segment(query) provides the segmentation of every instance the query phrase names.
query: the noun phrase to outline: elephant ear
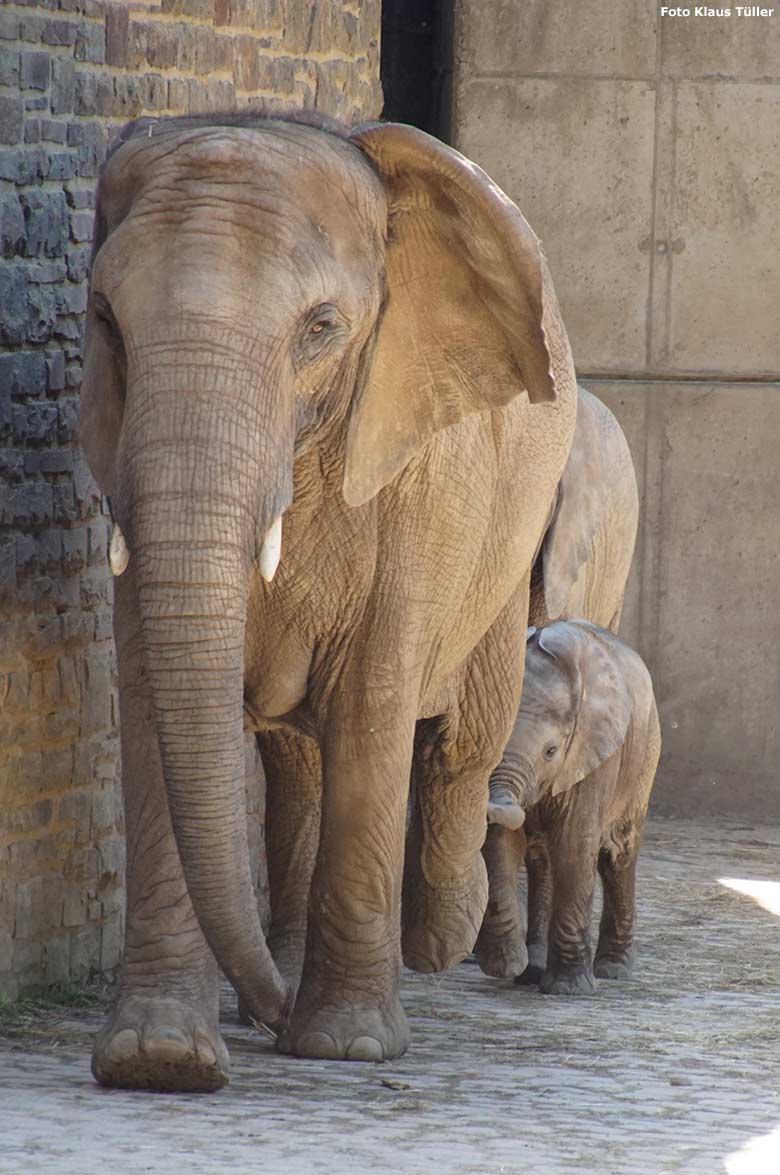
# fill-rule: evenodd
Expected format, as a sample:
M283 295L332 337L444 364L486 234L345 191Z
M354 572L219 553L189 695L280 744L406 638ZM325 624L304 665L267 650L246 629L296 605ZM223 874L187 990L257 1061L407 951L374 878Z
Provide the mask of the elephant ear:
M554 515L545 535L541 550L543 587L546 613L551 619L582 614L571 594L591 555L593 541L600 529L607 523L610 505L610 484L608 471L604 467L604 456L597 418L589 406L589 394L578 388L577 418L572 446L559 484Z
M90 468L102 492L110 497L114 490L116 454L124 411L122 364L121 348L112 345L111 334L105 322L100 319L96 309L90 275L86 324L84 361L79 413L79 438ZM90 269L107 235L107 230L101 207L99 186Z
M387 297L367 377L353 404L347 442L344 495L351 506L367 501L386 485L436 432L458 422L469 413L501 407L525 390L533 404L554 401L574 380L570 349L539 241L513 202L474 164L444 144L413 127L393 123L364 125L353 130L351 140L367 155L384 182L388 200Z
M561 794L591 774L625 743L632 711L631 697L615 653L615 642L613 636L594 625L581 622L558 622L541 629L539 644L544 651L558 660L570 677L577 709L574 728L560 769L556 775L552 791L553 796Z

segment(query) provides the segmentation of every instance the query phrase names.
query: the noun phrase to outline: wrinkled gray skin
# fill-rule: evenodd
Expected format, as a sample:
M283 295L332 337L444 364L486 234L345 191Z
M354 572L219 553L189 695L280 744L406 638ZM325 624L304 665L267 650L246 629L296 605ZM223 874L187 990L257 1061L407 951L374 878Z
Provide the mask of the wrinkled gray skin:
M594 395L579 386L576 426L573 443L555 498L548 527L534 565L528 622L539 627L555 617L581 617L617 633L636 539L638 519L638 495L635 472L626 438L612 412ZM551 912L551 874L544 839L531 839L496 824L488 829L484 850L490 887L488 907L475 950L477 960L485 973L499 977L524 976L524 981L537 982L546 966L547 933ZM516 874L524 858L527 872L527 918L523 896L517 893Z
M127 543L130 564L116 581L115 608L128 857L126 945L118 1000L93 1052L93 1072L103 1084L161 1089L215 1089L227 1080L228 1058L217 1027L217 963L233 983L248 1014L278 1030L280 1050L302 1056L370 1060L399 1056L410 1037L397 989L401 960L429 972L450 966L473 948L488 896L482 856L489 776L505 745L519 700L531 567L571 443L577 404L571 355L539 243L514 205L472 164L420 131L395 125L326 129L255 115L133 125L100 177L88 313L81 433L88 459ZM267 823L272 922L266 943L254 901L244 810L243 728L257 732L268 778ZM411 772L418 797L403 879L406 804ZM281 561L274 577L267 537L282 513Z
M542 840L550 856L551 915L540 987L544 993L574 994L594 991L594 977L623 978L630 974L634 918L634 876L642 829L660 752L659 724L650 676L640 657L611 632L583 621L560 621L529 630L522 701L503 759L490 778L489 824L511 830L516 839ZM604 902L594 966L588 937L597 869L603 881Z

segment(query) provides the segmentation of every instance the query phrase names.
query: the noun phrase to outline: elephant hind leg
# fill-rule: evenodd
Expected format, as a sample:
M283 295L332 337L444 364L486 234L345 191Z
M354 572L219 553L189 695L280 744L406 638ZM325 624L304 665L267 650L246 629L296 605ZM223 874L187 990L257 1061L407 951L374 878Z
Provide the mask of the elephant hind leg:
M638 851L639 835L632 829L619 849L612 846L599 851L598 866L603 886L603 904L597 948L594 963L594 972L597 977L608 979L622 979L630 977L633 959L633 934L635 914L635 877Z

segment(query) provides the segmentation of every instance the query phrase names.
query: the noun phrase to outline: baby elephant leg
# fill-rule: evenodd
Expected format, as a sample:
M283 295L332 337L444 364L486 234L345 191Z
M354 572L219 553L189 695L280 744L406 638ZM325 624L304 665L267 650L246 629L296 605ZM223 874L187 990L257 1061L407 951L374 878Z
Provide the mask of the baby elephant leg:
M547 967L549 930L552 910L552 872L545 840L539 836L529 839L526 853L528 925L527 936L528 964L515 981L523 985L535 985L539 983Z
M598 861L598 868L603 884L603 907L594 966L595 976L607 979L624 979L629 977L632 965L633 932L635 912L635 876L639 839L638 831L633 828L618 846L611 846L600 851Z
M519 891L519 878L524 853L525 835L522 829L514 830L491 824L482 851L487 868L489 884L488 905L475 947L476 959L484 973L499 978L514 978L524 972L528 958L526 949L525 904Z
M546 972L541 979L540 990L546 994L576 995L592 993L595 989L589 932L595 887L598 838L577 836L576 822L564 820L564 825L551 836L549 845L553 887L553 905Z

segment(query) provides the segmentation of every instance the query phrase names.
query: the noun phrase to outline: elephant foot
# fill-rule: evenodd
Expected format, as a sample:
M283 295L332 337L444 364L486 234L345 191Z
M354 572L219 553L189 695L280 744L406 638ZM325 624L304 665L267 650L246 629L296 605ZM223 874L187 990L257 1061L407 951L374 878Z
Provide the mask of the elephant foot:
M539 985L542 993L556 995L590 995L596 991L596 983L591 969L583 965L567 966L560 965L554 970L548 968L542 977Z
M528 954L526 945L521 934L513 933L499 935L488 932L483 924L475 948L476 960L484 973L495 978L510 978L519 977L526 969L528 962Z
M398 1058L407 1050L410 1040L410 1032L407 1019L400 1002L396 1000L392 1006L379 1008L346 1008L342 1010L320 1009L307 1013L296 1007L290 1025L278 1038L277 1047L280 1052L300 1057L325 1059L378 1062Z
M440 888L429 885L421 877L412 897L405 902L402 938L403 961L410 969L425 973L444 971L463 961L473 951L481 927L488 900L488 885L486 869L482 854L477 853L470 876L456 888Z
M632 971L632 962L630 958L617 959L597 956L594 962L594 975L598 978L612 980L625 980L630 978Z
M529 962L525 969L515 978L515 983L519 985L530 986L536 986L540 983L545 972L545 965L538 963Z
M167 1092L214 1092L228 1083L230 1066L228 1052L215 1024L209 1023L202 1013L194 1007L175 998L134 995L121 998L95 1043L92 1056L92 1072L98 1084L109 1087Z

